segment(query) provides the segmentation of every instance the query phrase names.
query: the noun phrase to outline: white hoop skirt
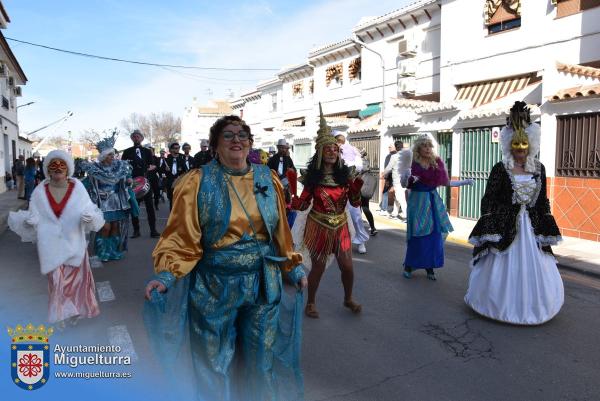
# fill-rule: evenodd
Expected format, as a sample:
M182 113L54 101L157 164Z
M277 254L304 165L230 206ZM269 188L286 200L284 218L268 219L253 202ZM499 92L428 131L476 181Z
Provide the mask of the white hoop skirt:
M495 320L520 325L536 325L549 321L558 313L564 303L564 292L563 283L553 257L542 252L536 241L529 216L524 207L517 218L518 229L514 241L506 251L499 253L491 252L481 258L472 268L469 281L469 287L464 299L466 303L478 313Z

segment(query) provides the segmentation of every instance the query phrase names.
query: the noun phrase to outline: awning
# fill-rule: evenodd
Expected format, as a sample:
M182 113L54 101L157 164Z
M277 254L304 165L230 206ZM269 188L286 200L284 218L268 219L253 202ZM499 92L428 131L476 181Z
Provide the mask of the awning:
M376 132L380 130L380 125L381 113L376 113L364 119L352 127L348 129L347 133L352 134L357 133L372 132L370 131Z
M373 103L375 104L370 104L364 109L360 110L358 114L359 118L363 119L374 114L381 112L381 107L380 103Z
M284 126L282 127L296 127L305 126L305 121L304 117L300 117L300 118L285 120L282 125Z
M454 100L469 100L473 102L473 108L486 104L515 92L523 89L529 85L540 81L540 78L532 74L525 75L507 78L461 85L457 85L458 92Z

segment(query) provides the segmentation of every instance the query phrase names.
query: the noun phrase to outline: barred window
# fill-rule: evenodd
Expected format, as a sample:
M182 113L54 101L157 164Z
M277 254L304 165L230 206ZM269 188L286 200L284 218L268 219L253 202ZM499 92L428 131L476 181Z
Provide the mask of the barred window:
M556 163L556 176L567 177L577 177L600 178L600 113L585 114L561 116L557 116L557 140Z

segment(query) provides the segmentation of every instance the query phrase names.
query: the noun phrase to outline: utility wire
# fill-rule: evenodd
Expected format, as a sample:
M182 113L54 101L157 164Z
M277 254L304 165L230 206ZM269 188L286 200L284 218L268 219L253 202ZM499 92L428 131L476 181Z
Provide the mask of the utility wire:
M8 37L4 37L8 40L19 43L42 48L73 55L104 60L141 65L187 69L203 70L226 71L277 71L280 69L274 68L240 68L218 67L206 67L194 66L178 65L154 63L122 59L118 58L101 56L92 54L67 50L30 42Z
M175 70L165 67L160 67L166 71L180 75L184 77L191 78L198 81L206 80L213 81L223 81L227 83L256 82L261 80L259 79L231 79L202 76L198 75L179 71Z

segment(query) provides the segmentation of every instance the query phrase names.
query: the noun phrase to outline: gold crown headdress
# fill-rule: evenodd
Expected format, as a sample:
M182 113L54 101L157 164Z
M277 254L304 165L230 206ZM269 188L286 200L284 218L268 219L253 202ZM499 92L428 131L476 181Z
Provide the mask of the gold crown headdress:
M14 329L10 327L7 328L8 335L12 338L12 343L27 342L38 342L47 343L50 336L54 334L54 329L51 327L46 328L43 324L36 327L32 324L30 322L27 326L17 325Z
M317 135L315 147L317 154L316 154L318 159L317 168L321 168L323 148L326 145L334 144L337 145L337 141L331 133L331 128L327 124L325 118L323 114L321 103L319 102L320 121L319 126L319 130L317 131Z
M507 125L513 128L513 136L511 142L511 147L514 149L529 149L529 138L525 131L525 130L531 123L530 111L525 102L517 101L510 110L509 116L507 119Z

